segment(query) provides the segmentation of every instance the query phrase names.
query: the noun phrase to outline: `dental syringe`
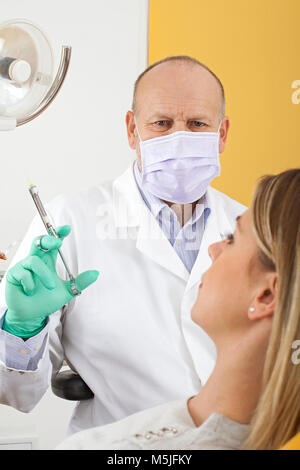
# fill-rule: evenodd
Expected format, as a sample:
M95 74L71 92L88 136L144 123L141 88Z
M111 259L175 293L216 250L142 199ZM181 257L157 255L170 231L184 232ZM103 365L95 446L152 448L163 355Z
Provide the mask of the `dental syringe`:
M50 221L43 204L42 203L36 186L29 180L29 191L35 204L44 225L48 234L56 238L60 238ZM67 272L70 282L72 291L75 296L80 294L76 287L75 283L75 279L70 270L59 248L58 252L65 268ZM42 251L47 251L46 249Z

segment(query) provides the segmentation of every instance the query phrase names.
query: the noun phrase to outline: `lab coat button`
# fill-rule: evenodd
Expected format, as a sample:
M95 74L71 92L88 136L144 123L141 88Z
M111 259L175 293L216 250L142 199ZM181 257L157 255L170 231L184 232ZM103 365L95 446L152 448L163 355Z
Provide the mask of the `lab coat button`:
M39 344L38 344L33 348L38 351L40 349L41 345Z
M164 427L160 430L163 432L173 432L171 433L175 434L179 431L173 426L167 426L169 427Z

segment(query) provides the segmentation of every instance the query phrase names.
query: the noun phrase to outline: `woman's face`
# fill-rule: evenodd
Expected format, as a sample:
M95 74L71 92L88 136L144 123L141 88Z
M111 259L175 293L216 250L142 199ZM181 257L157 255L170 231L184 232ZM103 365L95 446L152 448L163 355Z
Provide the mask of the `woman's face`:
M204 273L199 289L197 298L191 313L193 321L201 326L217 345L221 341L225 341L243 333L250 324L248 313L256 296L263 278L264 273L258 257L258 249L251 223L250 210L247 210L242 216L238 218L235 232L225 240L214 244L209 247L209 254L212 260L212 266Z

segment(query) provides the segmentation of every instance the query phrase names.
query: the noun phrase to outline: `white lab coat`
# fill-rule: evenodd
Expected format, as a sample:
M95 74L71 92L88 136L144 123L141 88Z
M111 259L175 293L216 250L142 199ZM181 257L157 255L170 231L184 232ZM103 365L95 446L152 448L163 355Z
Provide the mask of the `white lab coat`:
M94 392L95 398L77 403L70 425L70 433L90 427L102 425L121 419L133 413L170 401L194 395L206 381L215 364L216 353L214 344L202 329L190 319L190 310L196 298L201 276L211 264L208 252L209 245L221 239L221 233L232 232L235 227L235 219L247 208L211 187L207 192L208 205L211 209L196 262L190 274L161 230L156 220L143 202L134 178L132 164L125 173L112 182L104 183L72 197L59 196L47 206L56 226L67 224L71 226L72 232L63 242L62 250L72 272L79 273L89 269L99 269L99 278L61 312L56 312L50 316L48 340L37 370L20 372L0 364L0 401L23 411L29 412L42 397L50 383L51 375L59 371L64 358ZM46 232L40 220L37 216L30 227L11 265L28 255L33 238ZM4 281L0 293L0 304L5 311ZM58 260L58 272L65 277L65 271Z

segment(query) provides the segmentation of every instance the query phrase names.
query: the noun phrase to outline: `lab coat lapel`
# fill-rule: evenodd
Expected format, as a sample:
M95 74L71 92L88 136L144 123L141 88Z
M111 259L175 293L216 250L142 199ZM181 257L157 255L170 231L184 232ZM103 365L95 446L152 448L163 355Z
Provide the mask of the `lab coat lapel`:
M160 227L158 222L145 205L142 214L140 228L138 235L137 245L136 245L139 250L148 256L154 261L181 278L186 281L188 281L189 273L181 260Z
M161 229L158 222L147 207L142 198L135 181L133 168L133 164L125 173L115 180L113 187L113 209L116 227L131 227L136 226L138 231L136 245L137 249L150 258L159 265L175 274L187 282L189 278L189 273L167 238Z
M211 210L210 214L207 220L200 247L199 252L189 278L186 290L187 291L194 287L196 283L199 284L203 273L211 266L211 260L209 256L208 249L211 244L218 242L222 240L221 234L229 233L233 229L227 217L221 201L216 199L221 197L216 194L212 188L208 188L207 193L206 192L208 206Z

